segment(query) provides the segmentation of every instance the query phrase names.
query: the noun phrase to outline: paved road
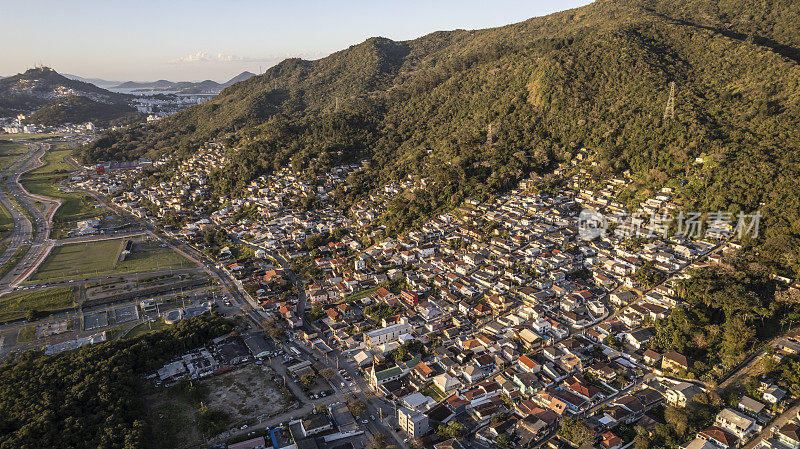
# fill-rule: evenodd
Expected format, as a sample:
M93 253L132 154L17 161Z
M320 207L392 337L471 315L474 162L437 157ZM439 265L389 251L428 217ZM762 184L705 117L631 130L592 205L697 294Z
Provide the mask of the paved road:
M10 258L25 241L30 240L32 233L32 228L31 223L27 218L21 209L22 205L18 206L16 202L12 201L13 191L7 192L5 187L0 190L0 203L8 210L14 221L14 228L7 238L9 245L0 257L0 263L6 263ZM38 148L30 148L28 152L19 158L1 172L0 173L0 178L4 180L7 187L16 174L25 163L36 153Z
M338 350L334 349L327 357L323 355L309 344L298 340L291 344L302 351L305 359L318 362L334 370L336 374L331 383L337 395L345 403L350 397L363 401L367 406L367 411L356 419L359 425L371 435L385 435L390 437L389 443L403 448L407 447L404 435L394 431L394 427L398 426L395 405L378 396L373 395L366 381L352 361ZM352 381L348 381L338 370L344 370ZM326 337L322 337L332 348L334 344Z
M229 274L222 269L212 260L196 249L167 234L155 226L149 221L133 216L127 211L114 205L93 191L88 190L72 189L90 195L103 207L126 219L129 224L144 230L144 232L159 240L167 246L203 268L205 272L218 281L222 288L222 294L230 299L232 303L247 313L250 308L243 295ZM64 160L77 170L83 168L69 157ZM259 323L265 317L260 317L255 321Z
M26 191L19 181L20 177L25 173L43 165L41 158L51 146L47 143L28 143L33 149L20 158L20 163L10 166L5 173L5 188L16 200L21 207L25 209L25 214L18 207L13 207L12 215L15 221L15 227L6 252L13 250L14 252L23 245L27 244L31 245L28 251L19 262L0 282L0 293L8 292L29 276L49 252L53 245L53 241L49 237L51 226L50 222L54 213L60 205L60 201L32 194ZM41 202L45 206L43 210L35 205L34 201ZM34 219L32 223L28 217Z
M772 431L768 430L774 426L780 428L787 423L796 418L798 418L798 412L800 412L800 401L795 401L797 402L795 406L791 407L777 418L755 438L753 439L740 449L752 449L758 446L762 440L770 438L772 435Z

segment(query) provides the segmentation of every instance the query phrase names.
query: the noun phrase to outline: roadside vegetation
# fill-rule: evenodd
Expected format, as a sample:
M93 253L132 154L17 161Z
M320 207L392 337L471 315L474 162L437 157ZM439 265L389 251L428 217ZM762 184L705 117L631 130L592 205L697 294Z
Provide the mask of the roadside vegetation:
M0 321L8 321L21 318L25 318L29 321L34 321L43 314L69 308L74 306L74 291L72 287L57 287L55 288L45 289L32 292L26 292L22 291L9 293L0 297Z
M29 150L27 146L23 144L0 139L0 171L11 165Z
M0 267L0 279L6 276L15 267L28 251L30 249L30 245L21 245L9 259L7 262Z
M184 320L165 330L130 339L117 340L86 347L53 356L44 356L40 351L28 351L0 365L0 445L14 447L130 448L145 448L145 437L148 430L145 420L145 405L142 400L142 392L152 388L143 381L142 376L153 372L174 356L201 345L216 337L231 332L232 322L215 314L207 314L200 317Z
M76 243L59 246L53 249L34 274L29 278L29 282L47 282L80 278L105 276L170 269L189 268L195 266L192 262L171 249L163 248L134 252L126 256L124 260L120 261L123 238L83 243Z
M89 195L73 192L68 192L59 188L59 183L66 178L72 170L71 166L64 162L64 158L70 154L71 148L65 145L54 144L50 150L41 158L44 165L26 173L21 177L20 181L27 191L33 194L40 195L55 199L62 200L61 204L53 217L53 228L52 233L57 237L64 236L69 229L78 221L100 216L108 211L98 209L96 201Z

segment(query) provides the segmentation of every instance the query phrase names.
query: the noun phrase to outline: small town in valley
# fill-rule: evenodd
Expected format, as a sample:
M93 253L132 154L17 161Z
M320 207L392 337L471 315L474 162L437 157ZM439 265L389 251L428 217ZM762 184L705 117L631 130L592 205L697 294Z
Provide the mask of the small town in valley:
M800 449L800 95L800 10L792 1L694 0L576 0L482 4L444 0L438 5L347 2L270 5L244 0L233 5L83 5L42 4L41 12L9 5L7 33L28 36L0 66L0 121L0 448L156 449Z

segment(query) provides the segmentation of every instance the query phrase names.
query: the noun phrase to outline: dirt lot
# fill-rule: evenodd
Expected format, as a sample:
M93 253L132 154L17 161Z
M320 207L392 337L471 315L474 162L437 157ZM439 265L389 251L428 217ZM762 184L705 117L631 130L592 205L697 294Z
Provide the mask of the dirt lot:
M281 378L274 377L275 381L271 380L275 374L269 369L261 366L249 365L244 368L207 379L205 384L208 388L206 402L208 407L221 410L229 415L233 423L238 423L261 415L270 416L283 411L289 404L285 401L280 389Z
M271 369L251 364L233 371L194 382L200 392L199 397L189 397L177 386L166 389L160 389L145 399L148 409L148 422L151 432L150 439L154 448L182 448L194 446L201 443L204 437L198 428L200 402L209 409L220 412L225 417L226 429L235 428L245 424L257 423L259 417L265 418L286 411L295 402L295 398L284 398L281 389L282 378L276 376Z

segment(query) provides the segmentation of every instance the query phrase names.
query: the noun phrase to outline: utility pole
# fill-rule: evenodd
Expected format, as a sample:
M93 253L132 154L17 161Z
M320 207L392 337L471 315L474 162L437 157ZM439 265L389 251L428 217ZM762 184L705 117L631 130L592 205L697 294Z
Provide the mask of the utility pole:
M670 83L670 88L669 97L666 105L664 114L663 118L664 120L668 119L674 119L674 107L675 83L674 81Z

